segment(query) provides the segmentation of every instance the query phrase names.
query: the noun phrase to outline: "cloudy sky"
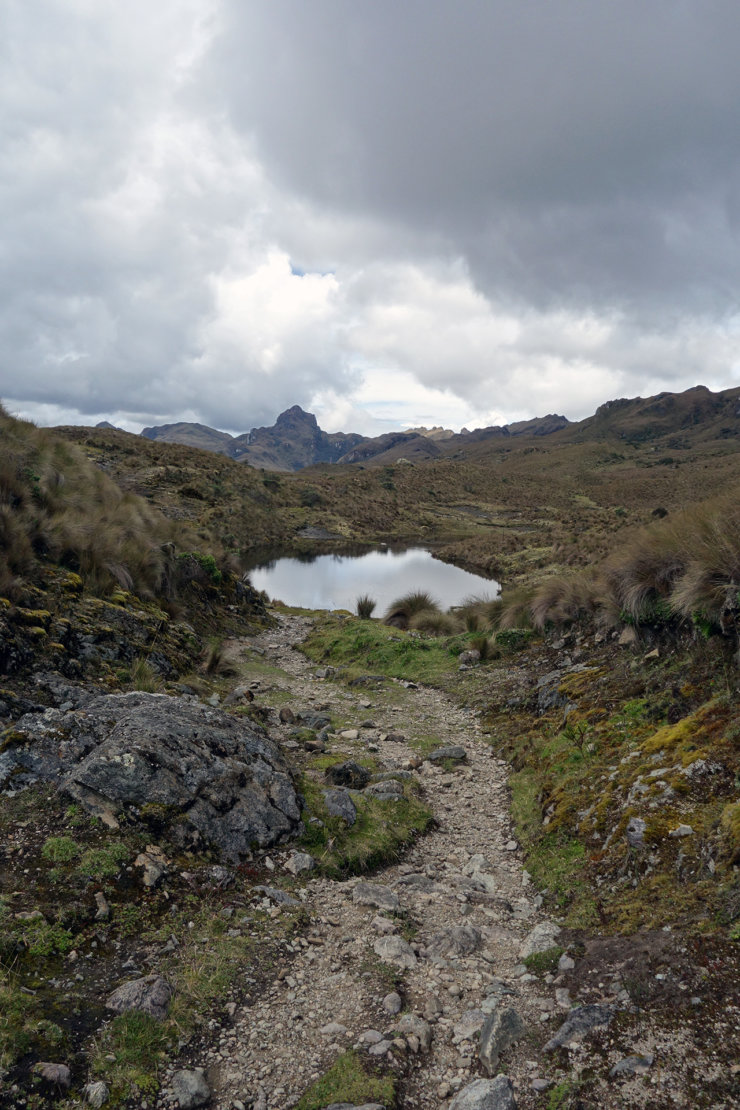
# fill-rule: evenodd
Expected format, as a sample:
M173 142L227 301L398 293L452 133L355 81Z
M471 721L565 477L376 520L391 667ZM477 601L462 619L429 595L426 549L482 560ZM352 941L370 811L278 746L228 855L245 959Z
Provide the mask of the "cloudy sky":
M482 426L554 412L580 419L608 399L704 385L720 390L740 383L740 4L731 0L191 0L2 0L0 17L0 396L7 409L43 424L113 422L136 432L144 425L192 419L235 433L272 421L281 410L296 403L316 413L324 429L373 433L408 425Z

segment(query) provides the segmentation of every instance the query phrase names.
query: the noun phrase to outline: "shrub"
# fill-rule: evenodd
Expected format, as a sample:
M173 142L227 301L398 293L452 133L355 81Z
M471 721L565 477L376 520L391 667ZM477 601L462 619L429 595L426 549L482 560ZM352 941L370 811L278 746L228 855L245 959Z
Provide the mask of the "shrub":
M370 619L376 606L376 601L367 595L363 595L358 597L356 603L356 611L358 616L362 619Z
M425 611L441 611L438 604L426 591L414 591L395 600L388 608L383 618L383 623L403 629L408 629L411 618L416 614Z
M407 628L437 635L453 635L461 629L461 624L458 618L451 614L442 612L437 609L425 609L413 614L409 620Z

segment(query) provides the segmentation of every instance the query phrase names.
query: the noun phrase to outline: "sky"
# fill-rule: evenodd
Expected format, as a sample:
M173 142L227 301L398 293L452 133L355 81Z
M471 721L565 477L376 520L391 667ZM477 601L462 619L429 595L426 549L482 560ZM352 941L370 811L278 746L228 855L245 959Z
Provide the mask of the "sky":
M4 0L0 8L0 397L7 411L42 424L111 422L129 430L186 419L236 433L267 424L293 403L315 413L322 428L371 434L409 426L479 427L554 413L580 420L605 401L705 385L714 390L740 385L740 4L732 0L169 0Z

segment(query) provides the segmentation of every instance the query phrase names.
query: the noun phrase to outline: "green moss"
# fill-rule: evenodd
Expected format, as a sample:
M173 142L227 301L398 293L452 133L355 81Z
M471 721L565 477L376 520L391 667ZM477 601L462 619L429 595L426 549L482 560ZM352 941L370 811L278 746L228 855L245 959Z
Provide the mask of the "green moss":
M342 1103L357 1106L367 1103L379 1103L387 1107L393 1106L395 1091L395 1083L392 1076L381 1076L373 1074L367 1070L359 1055L352 1050L339 1056L324 1075L309 1088L297 1104L296 1110L318 1110L329 1105Z
M563 947L554 946L544 951L535 953L525 958L523 962L530 972L540 976L557 970L559 960L564 951Z
M68 863L79 856L81 850L79 846L71 837L65 836L48 838L43 845L41 854L44 859L54 863Z
M123 841L115 841L100 848L91 848L86 850L79 861L76 870L81 874L97 878L115 878L122 866L131 855L131 850Z

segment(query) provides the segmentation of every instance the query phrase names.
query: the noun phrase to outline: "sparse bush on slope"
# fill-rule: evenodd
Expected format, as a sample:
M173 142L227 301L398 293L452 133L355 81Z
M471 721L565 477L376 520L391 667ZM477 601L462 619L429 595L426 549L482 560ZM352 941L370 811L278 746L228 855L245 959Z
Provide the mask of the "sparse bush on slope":
M56 562L81 575L92 592L104 593L117 586L145 597L173 597L178 591L177 549L195 547L199 541L178 522L169 520L138 495L123 492L110 478L89 462L79 448L30 423L14 419L0 407L0 592L12 595L24 579L32 578L45 562Z
M440 608L437 602L425 591L413 591L391 602L383 618L383 623L403 629L407 629L413 616L422 612L440 612Z
M502 627L520 626L527 618L540 630L549 624L557 626L591 616L603 625L614 626L621 620L637 624L664 623L672 618L690 621L704 629L735 633L740 607L740 498L736 495L713 500L656 523L635 534L623 547L599 567L576 575L551 578L529 592L529 596L518 591L502 598L500 622Z

